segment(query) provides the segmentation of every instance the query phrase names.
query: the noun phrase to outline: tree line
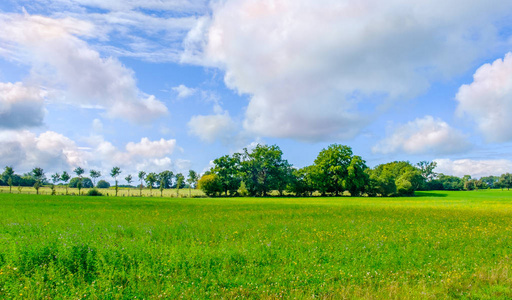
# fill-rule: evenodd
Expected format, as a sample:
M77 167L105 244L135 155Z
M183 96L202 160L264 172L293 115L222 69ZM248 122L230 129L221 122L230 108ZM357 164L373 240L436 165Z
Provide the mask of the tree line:
M96 170L91 169L89 173L90 177L84 177L85 171L82 167L76 167L73 171L77 177L72 177L66 170L61 173L54 173L47 178L43 169L39 167L34 168L32 171L21 175L16 174L11 166L6 166L3 172L0 176L0 185L8 186L11 193L13 187L18 188L20 192L23 187L33 187L38 195L40 187L45 185L49 185L54 196L56 185L64 185L68 195L68 188L78 188L80 194L82 188L110 188L110 183L104 180L99 180L96 184L96 180L102 176L101 172ZM162 194L164 189L174 188L179 190L186 187L195 188L199 178L197 172L190 170L187 178L181 173L174 174L172 171L167 170L159 173L140 171L138 175L140 194L142 197L142 191L145 187L151 189L158 188ZM115 195L117 196L119 187L118 178L122 172L118 166L112 168L109 175L114 179L115 185ZM135 179L132 175L128 175L124 178L129 188ZM92 190L92 193L97 195L100 192Z
M161 195L165 189L199 188L208 196L267 196L273 193L281 195L312 196L316 194L327 196L349 195L354 196L412 196L417 190L472 190L492 188L510 189L512 185L512 174L507 173L500 176L489 176L475 179L468 175L461 177L434 173L436 162L423 161L415 165L407 161L396 161L379 165L373 168L368 167L362 157L355 155L348 145L331 144L320 152L312 165L301 168L295 168L283 157L283 153L277 145L258 145L253 149L244 148L242 152L220 157L213 161L213 167L199 178L199 174L193 170L189 171L187 178L181 173L177 173L167 170L159 173L139 171L136 178L128 174L124 179L129 187L135 181L142 197L143 188L159 189ZM27 186L34 187L38 194L40 186L49 185L55 195L55 186L59 184L65 186L68 194L68 188L78 188L80 194L81 188L110 188L110 183L104 180L95 181L102 176L101 172L93 169L89 171L90 178L85 176L85 170L79 166L72 171L77 176L73 177L67 172L56 173L47 178L42 168L36 167L30 172L20 175L16 174L11 166L6 166L0 177L0 185L8 185L11 193L14 186L20 189ZM112 168L109 174L114 180L116 197L119 189L118 178L122 172L118 166Z
M312 165L301 168L295 168L283 157L283 153L277 145L258 145L252 150L244 148L242 152L223 156L213 161L213 167L199 179L198 187L210 196L267 196L271 191L275 191L280 195L311 196L316 193L322 196L337 196L341 195L360 196L412 196L417 190L469 190L487 188L512 188L512 175L507 173L500 177L490 176L479 179L473 179L468 175L461 178L442 174L435 173L436 162L423 161L415 165L407 161L396 161L379 165L373 168L368 167L362 157L355 155L349 146L336 144L332 144L320 152Z

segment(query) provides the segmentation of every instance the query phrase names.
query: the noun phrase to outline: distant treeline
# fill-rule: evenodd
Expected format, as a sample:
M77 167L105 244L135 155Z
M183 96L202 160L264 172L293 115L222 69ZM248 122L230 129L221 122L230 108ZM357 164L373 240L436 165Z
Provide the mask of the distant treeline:
M320 152L312 165L301 168L294 168L287 160L283 159L283 153L277 145L258 145L252 150L245 148L242 152L223 156L212 161L214 166L200 178L195 171L190 170L187 178L180 173L175 174L171 171L164 171L159 173L140 171L138 177L141 194L143 188L158 188L161 192L165 189L173 188L198 187L209 196L267 196L276 191L279 195L311 196L315 195L330 196L348 195L355 196L412 196L417 190L469 190L493 188L512 188L512 174L507 173L500 176L489 176L474 180L468 175L460 177L434 173L436 162L423 161L415 165L407 161L396 161L369 168L361 157L354 154L349 146L333 144ZM0 177L0 185L15 187L33 186L38 192L39 187L50 183L54 192L54 185L60 184L73 188L109 188L111 184L104 180L94 181L102 175L99 171L90 170L90 178L83 176L85 170L78 166L73 172L78 176L72 178L66 171L51 175L51 181L46 178L43 169L36 167L31 172L20 175L16 174L12 167L6 166ZM114 167L109 174L115 181L116 196L119 185L117 178L121 173L120 167ZM125 179L129 186L135 178L128 174Z
M350 195L355 196L412 196L417 190L469 190L489 188L512 188L512 175L507 173L500 177L490 176L477 180L468 175L461 178L442 174L435 173L436 162L423 161L415 165L405 161L396 161L369 168L360 156L354 155L351 148L345 145L333 144L320 152L312 165L301 168L295 168L282 157L283 153L278 146L259 145L251 150L245 149L240 153L222 156L213 161L214 166L200 178L198 185L208 196L266 196L272 191L276 191L281 195L311 196L317 194L324 196Z

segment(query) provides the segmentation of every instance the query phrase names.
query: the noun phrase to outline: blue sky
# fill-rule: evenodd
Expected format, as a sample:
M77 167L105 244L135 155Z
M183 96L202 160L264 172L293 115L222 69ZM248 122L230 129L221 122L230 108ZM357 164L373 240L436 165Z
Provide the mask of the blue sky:
M437 171L458 176L470 174L475 177L512 172L512 12L512 1L426 1L328 0L324 1L288 0L161 1L157 0L102 1L96 0L9 0L0 2L0 165L11 165L19 174L39 165L48 174L81 167L100 170L105 176L113 166L120 166L124 176L141 171L205 171L213 159L259 143L278 144L289 162L298 167L311 164L320 150L332 143L347 144L371 166L395 160L438 161Z

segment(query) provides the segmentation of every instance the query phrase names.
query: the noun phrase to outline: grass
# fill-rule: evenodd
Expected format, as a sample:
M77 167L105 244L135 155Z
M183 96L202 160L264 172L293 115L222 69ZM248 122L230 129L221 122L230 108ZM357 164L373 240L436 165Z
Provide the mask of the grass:
M211 299L223 298L274 299L283 298L314 299L415 299L419 298L512 299L512 191L477 191L472 192L439 192L419 193L417 198L270 198L204 199L57 196L13 194L0 193L0 298L19 299L157 299L162 298Z
M159 189L155 188L151 189L144 188L142 191L142 197L159 197L163 196L168 198L173 197L202 197L206 195L199 189L191 189L185 188L177 190L178 189L164 189L161 195ZM118 197L140 197L140 190L137 188L128 188L120 187L118 190ZM17 186L12 186L12 194L23 194L36 195L36 190L32 187L21 187L20 191ZM109 187L111 188L103 189L97 188L104 196L115 196L115 187ZM50 186L44 186L39 189L39 195L51 195L52 192ZM66 195L66 190L65 186L56 186L56 195ZM79 195L79 190L76 188L68 188L68 195ZM0 186L0 193L9 193L9 186ZM82 188L80 192L81 195L86 195L90 188Z

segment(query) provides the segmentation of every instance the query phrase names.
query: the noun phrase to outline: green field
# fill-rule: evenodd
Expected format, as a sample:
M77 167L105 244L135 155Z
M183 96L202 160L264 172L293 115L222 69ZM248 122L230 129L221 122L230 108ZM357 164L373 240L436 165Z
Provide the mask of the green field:
M419 193L412 198L269 198L203 199L119 197L95 197L0 194L0 299L161 299L170 298L200 299L235 298L264 299L340 299L344 298L385 299L450 298L483 299L512 299L512 191L492 191Z

